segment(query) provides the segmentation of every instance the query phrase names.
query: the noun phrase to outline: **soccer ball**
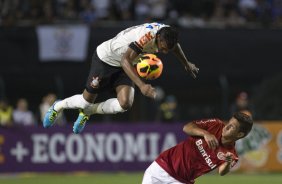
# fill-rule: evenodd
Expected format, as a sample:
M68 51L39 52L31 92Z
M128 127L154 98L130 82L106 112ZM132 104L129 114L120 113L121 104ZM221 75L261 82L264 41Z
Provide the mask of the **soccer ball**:
M160 77L161 74L163 69L163 64L162 62L156 55L152 54L143 54L139 59L136 65L136 69L139 76L147 80L152 80L157 78Z

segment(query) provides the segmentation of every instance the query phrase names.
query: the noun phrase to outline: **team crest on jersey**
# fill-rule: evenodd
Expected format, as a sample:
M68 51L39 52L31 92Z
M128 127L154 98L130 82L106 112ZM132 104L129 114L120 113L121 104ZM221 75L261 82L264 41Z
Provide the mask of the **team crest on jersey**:
M222 152L218 152L217 154L217 158L220 160L225 160L225 154Z
M99 77L94 77L91 79L93 79L90 84L91 87L95 89L99 88L99 84L100 80Z

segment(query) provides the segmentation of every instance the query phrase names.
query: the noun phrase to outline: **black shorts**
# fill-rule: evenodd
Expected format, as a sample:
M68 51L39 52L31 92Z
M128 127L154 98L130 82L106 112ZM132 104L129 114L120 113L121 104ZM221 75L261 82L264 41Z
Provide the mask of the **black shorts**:
M117 86L122 85L126 85L134 87L134 84L130 78L129 78L121 67L116 67L109 65L102 61L100 59L97 55L97 54L96 50L92 58L92 62L91 67L87 81L86 85L86 89L89 93L96 94L101 92L114 90Z

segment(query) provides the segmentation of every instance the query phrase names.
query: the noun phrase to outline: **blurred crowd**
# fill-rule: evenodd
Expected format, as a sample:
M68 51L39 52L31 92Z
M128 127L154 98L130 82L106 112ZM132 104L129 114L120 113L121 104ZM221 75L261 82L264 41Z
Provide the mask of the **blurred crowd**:
M57 99L57 96L53 93L48 93L43 97L41 102L35 110L30 110L28 100L25 98L21 98L16 101L15 105L12 105L7 98L0 98L0 127L25 126L41 126L45 115L48 110ZM176 96L169 94L166 95L161 87L157 87L161 93L153 104L150 104L150 109L148 110L152 112L150 119L145 120L151 122L168 124L166 123L173 123L183 121L180 111L188 108L181 109L178 103ZM233 101L231 101L229 110L227 110L228 116L232 115L236 112L240 111L252 116L254 116L254 110L250 101L248 93L244 91L238 93ZM197 119L203 117L212 117L214 113L208 113L203 109L199 110L195 110L200 114L196 114L192 112L187 112L192 119L191 120ZM63 126L73 122L68 121L66 117L67 115L62 112L60 112L56 121L56 125ZM110 119L103 119L102 122L108 121L112 121L111 117ZM190 110L194 108L191 106Z
M184 27L229 27L252 26L261 26L282 27L282 0L0 0L0 11L1 15L0 22L0 26L16 26L45 24L64 23L79 23L83 22L93 25L101 23L112 24L122 21L138 21L142 22L153 21L165 21L169 23Z
M0 99L0 127L23 126L37 126L37 125L41 126L41 124L45 115L45 114L58 97L53 93L48 93L47 95L42 98L42 102L39 105L37 110L33 111L30 110L28 101L26 98L22 98L18 99L15 105L12 105L7 98L4 98ZM63 113L60 113L59 115L56 123L60 125L65 125L66 123L65 117L64 117Z
M41 103L35 108L37 109L30 110L28 99L24 98L20 98L13 104L6 98L0 98L0 127L25 126L41 126L45 115L48 110L53 104L57 99L58 101L56 94L52 93L48 93L43 97ZM179 121L179 111L176 97L172 95L166 95L168 96L163 95L155 104L157 109L151 109L151 111L154 111L154 115L150 119L150 121L166 123ZM62 112L60 112L56 120L56 124L60 126L64 126L68 123L73 123L67 121L66 115ZM111 121L111 119L104 119L101 121Z

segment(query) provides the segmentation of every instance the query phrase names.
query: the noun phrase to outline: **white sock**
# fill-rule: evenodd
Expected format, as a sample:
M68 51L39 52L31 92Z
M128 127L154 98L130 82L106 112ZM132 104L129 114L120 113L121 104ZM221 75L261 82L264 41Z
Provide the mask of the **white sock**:
M125 110L121 107L119 102L117 98L112 98L110 99L109 99L104 102L93 104L85 108L84 112L87 114L91 115L92 114L115 114L120 112L124 112L127 110Z
M88 102L84 99L82 94L78 95L75 95L71 97L65 99L56 103L54 106L54 111L55 109L58 113L59 112L65 109L84 109L91 105L92 104Z

